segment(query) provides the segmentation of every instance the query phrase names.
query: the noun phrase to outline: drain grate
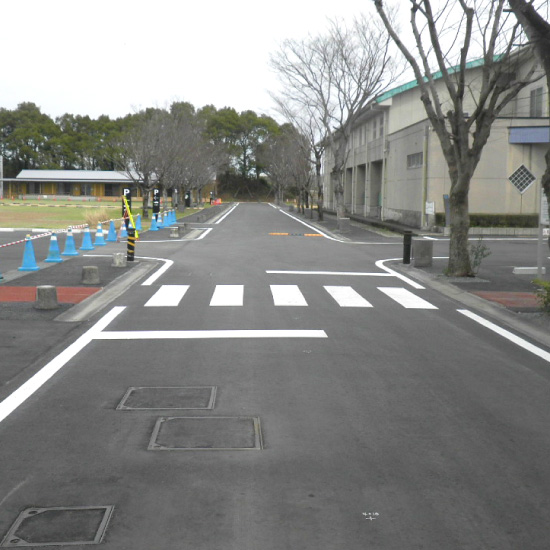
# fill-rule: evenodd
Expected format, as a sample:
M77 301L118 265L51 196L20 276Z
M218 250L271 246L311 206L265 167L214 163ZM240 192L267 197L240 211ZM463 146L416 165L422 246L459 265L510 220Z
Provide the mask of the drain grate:
M0 547L13 548L35 546L58 546L99 544L102 540L114 508L113 506L102 506L100 507L68 507L28 508L21 513L1 543Z
M260 421L259 417L165 417L157 420L149 445L148 450L171 451L226 450L262 450L262 439Z
M148 410L171 409L213 409L215 401L217 388L214 386L190 386L186 387L130 387L117 407L117 410Z

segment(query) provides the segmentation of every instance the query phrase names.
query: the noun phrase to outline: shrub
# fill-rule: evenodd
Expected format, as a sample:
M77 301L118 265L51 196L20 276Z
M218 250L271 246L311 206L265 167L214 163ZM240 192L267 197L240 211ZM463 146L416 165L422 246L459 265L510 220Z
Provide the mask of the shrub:
M550 281L540 279L536 279L532 281L538 287L535 292L538 301L540 306L543 311L550 314Z
M107 221L111 219L113 214L114 210L110 210L102 208L90 208L88 212L86 212L85 218L85 222L92 229L96 228L98 223Z

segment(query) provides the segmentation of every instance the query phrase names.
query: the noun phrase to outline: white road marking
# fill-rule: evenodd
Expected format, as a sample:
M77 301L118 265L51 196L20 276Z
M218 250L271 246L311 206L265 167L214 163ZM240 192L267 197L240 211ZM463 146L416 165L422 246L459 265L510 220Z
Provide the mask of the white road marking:
M141 257L137 257L144 259L160 261L165 262L163 266L150 276L147 280L142 283L142 286L150 286L175 263L171 260L161 258Z
M237 203L224 215L218 220L214 223L219 224L223 221L223 220L233 212L239 204L240 203Z
M124 307L115 307L105 315L85 333L52 360L48 363L26 382L0 403L0 423L22 404L94 339L126 308Z
M252 338L329 338L324 330L252 330L213 330L165 331L121 331L101 332L94 336L94 339L101 340L135 340L158 339L229 339Z
M318 228L311 225L299 219L279 208L275 206L270 205L277 209L282 213L294 220L302 224L312 230L313 232L321 234L324 237L330 240L338 242L347 242L335 238L328 235Z
M550 362L550 354L542 349L534 345L505 329L470 311L458 309L458 312L467 317L475 321L483 326L505 338L526 350L536 355L545 361Z
M378 287L379 290L397 302L405 308L410 309L438 309L438 308L425 300L417 296L405 288L393 287Z
M366 300L351 287L347 286L323 286L327 291L341 307L350 307L354 308L357 307L362 308L367 307L373 307L371 303Z
M326 271L299 271L277 270L266 270L266 274L280 274L303 275L317 275L340 276L356 276L360 277L364 276L377 277L386 277L395 276L391 273L385 272L348 272Z
M189 285L162 285L157 291L145 304L145 307L174 307L178 306L183 297L189 288Z
M243 306L244 285L217 285L210 302L210 306Z
M307 302L297 285L270 285L274 303L275 306L308 306Z
M204 231L199 237L198 237L194 240L201 240L205 238L212 230L214 228L209 228L205 230Z
M384 265L388 261L402 261L402 258L394 258L392 259L380 260L375 262L375 265L381 269L385 270L389 274L398 278L411 286L416 289L422 290L426 288L411 279L403 275Z

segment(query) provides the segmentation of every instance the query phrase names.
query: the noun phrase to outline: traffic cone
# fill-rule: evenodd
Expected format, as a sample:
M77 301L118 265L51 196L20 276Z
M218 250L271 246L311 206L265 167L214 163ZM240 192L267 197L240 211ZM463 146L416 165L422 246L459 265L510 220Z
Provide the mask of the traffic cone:
M159 211L157 218L157 226L159 229L164 228L163 219L162 213L160 212Z
M83 238L82 245L79 249L85 251L94 250L95 248L92 243L91 236L88 225L86 225Z
M29 235L27 235L25 239L25 245L22 263L22 266L17 270L22 271L35 271L39 269L36 263L33 245Z
M153 212L152 216L150 229L148 230L153 231L158 231L157 223L156 218L156 216Z
M72 229L70 226L67 231L67 236L66 238L64 252L60 255L65 256L77 256L78 254L75 245L74 237L72 233Z
M101 223L98 223L95 238L94 245L97 246L105 246L107 243L105 241L104 237Z
M136 218L136 230L138 231L142 231L141 216L139 213Z
M63 261L60 255L60 252L57 237L55 233L52 233L48 255L44 261L50 263L54 263L52 262L58 263Z
M120 227L120 233L119 235L120 239L125 238L127 238L128 235L127 232L126 224L125 224L124 220L123 220Z
M108 235L106 241L109 242L117 242L117 236L116 231L115 224L113 220L110 220L110 225Z

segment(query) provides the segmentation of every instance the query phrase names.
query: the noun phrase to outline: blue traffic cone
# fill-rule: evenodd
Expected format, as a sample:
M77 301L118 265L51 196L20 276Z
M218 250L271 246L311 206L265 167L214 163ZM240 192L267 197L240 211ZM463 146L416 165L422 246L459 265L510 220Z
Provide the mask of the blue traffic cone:
M52 262L58 263L63 261L60 255L60 252L57 237L55 233L52 233L48 255L44 261L50 263L54 263Z
M117 242L117 236L116 231L115 224L113 220L110 220L110 225L108 235L106 241L109 242Z
M101 223L98 223L95 237L94 246L104 246L108 243L106 243L104 238L103 231Z
M25 239L25 245L22 263L22 266L17 270L22 271L35 271L39 269L36 263L33 245L29 235L27 235Z
M139 213L136 218L136 230L138 231L142 231L141 216Z
M163 217L161 212L159 212L157 216L157 227L160 229L165 227L163 221Z
M89 226L86 226L84 232L83 240L82 242L82 246L78 249L85 251L94 250L95 248L92 243L91 236L89 229Z
M151 222L150 231L158 231L157 223L155 214L153 214L152 217Z
M177 218L176 211L175 208L172 212L172 220L174 224L177 223Z
M123 238L127 238L128 235L127 232L126 224L125 224L124 220L123 220L120 227L120 235L119 235L121 239Z
M65 243L65 247L63 253L60 255L65 256L77 256L78 254L75 245L74 237L72 233L72 229L70 226L67 231L67 235Z

